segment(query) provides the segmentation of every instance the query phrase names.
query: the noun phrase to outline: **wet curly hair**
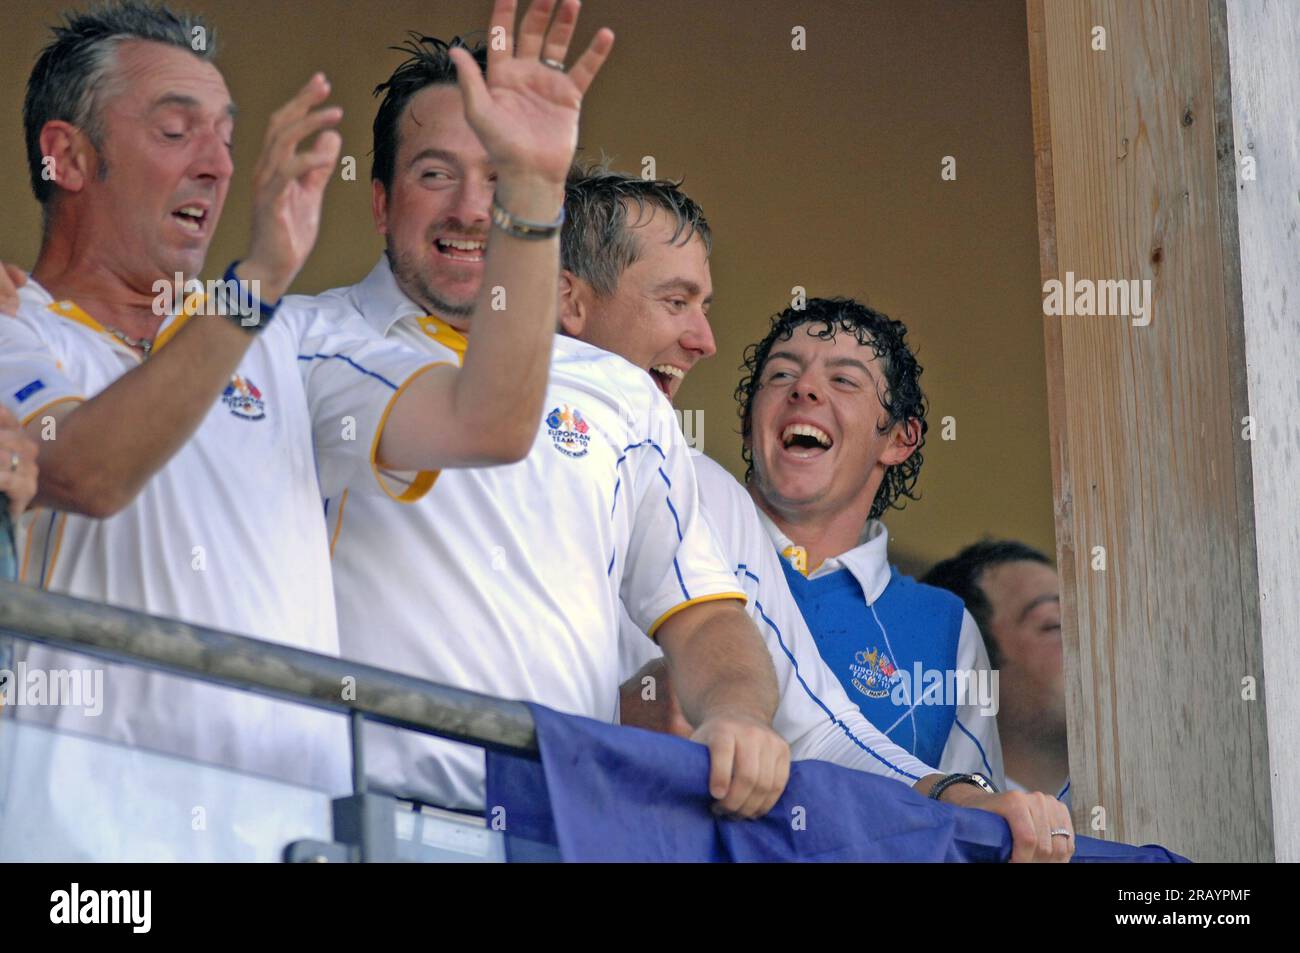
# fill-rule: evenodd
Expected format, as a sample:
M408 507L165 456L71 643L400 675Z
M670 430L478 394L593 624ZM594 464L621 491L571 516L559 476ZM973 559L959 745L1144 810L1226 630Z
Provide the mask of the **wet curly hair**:
M913 418L920 423L913 453L904 462L889 467L872 503L870 518L879 518L887 509L904 509L904 499L918 500L915 489L923 461L928 406L919 382L922 369L906 341L906 325L850 298L808 298L803 309L791 307L773 316L767 336L746 348L741 369L745 374L735 390L745 446L741 452L746 464L745 481L749 483L754 469L752 452L748 445L752 431L751 417L754 398L761 386L762 373L774 344L790 340L796 329L809 324L820 325L815 335L830 342L841 332L852 334L859 344L871 348L881 365L886 379L885 393L879 397L889 419L881 434L899 423Z

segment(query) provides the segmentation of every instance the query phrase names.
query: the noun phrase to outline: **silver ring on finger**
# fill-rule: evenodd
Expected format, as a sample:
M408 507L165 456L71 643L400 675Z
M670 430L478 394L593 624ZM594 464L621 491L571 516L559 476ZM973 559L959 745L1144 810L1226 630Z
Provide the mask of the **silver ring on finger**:
M15 452L11 451L10 455L9 470L10 473L14 473L18 470L21 461L19 455Z
M1068 837L1072 836L1070 830L1063 828L1055 828L1050 831L1050 836L1063 836Z
M566 71L565 64L561 61L543 57L540 62L545 66L558 71L562 73Z

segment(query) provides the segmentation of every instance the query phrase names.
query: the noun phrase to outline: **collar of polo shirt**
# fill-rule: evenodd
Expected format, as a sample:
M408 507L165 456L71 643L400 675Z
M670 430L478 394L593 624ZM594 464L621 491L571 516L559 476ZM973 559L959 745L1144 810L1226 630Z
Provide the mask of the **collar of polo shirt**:
M451 349L462 359L468 343L466 336L438 316L428 314L402 291L393 274L386 255L381 255L377 264L356 288L358 298L366 302L367 307L360 309L366 321L380 334L386 336L394 325L405 319L414 320L426 335Z
M858 546L838 556L826 559L817 567L796 568L810 579L816 579L842 569L849 571L859 583L867 603L871 604L883 593L890 580L891 573L888 561L888 530L880 520L870 519L864 526ZM806 550L794 543L771 519L761 508L756 508L760 519L777 549L793 566L801 553L806 566Z

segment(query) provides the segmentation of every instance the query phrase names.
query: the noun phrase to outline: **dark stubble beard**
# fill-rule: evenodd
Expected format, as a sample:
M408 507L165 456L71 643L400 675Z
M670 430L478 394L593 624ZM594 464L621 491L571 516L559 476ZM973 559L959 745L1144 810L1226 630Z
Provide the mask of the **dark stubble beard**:
M412 256L396 254L391 247L387 247L385 253L395 277L403 290L431 314L444 317L470 318L474 310L475 302L464 304L455 304L446 300L431 287L420 271L419 263L413 260Z

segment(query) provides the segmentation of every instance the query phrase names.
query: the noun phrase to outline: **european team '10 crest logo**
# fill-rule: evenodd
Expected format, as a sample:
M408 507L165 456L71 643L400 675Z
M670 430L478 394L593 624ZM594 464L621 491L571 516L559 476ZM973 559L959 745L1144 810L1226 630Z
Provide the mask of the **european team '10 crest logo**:
M869 651L859 651L855 653L853 662L849 665L853 687L869 697L880 698L888 695L899 678L894 664L884 651L873 648Z
M588 453L589 435L589 426L577 408L571 408L565 404L550 411L545 420L549 435L558 450L568 456L579 459Z
M234 416L251 421L260 420L265 417L264 402L261 392L251 380L236 374L232 378L220 398Z

